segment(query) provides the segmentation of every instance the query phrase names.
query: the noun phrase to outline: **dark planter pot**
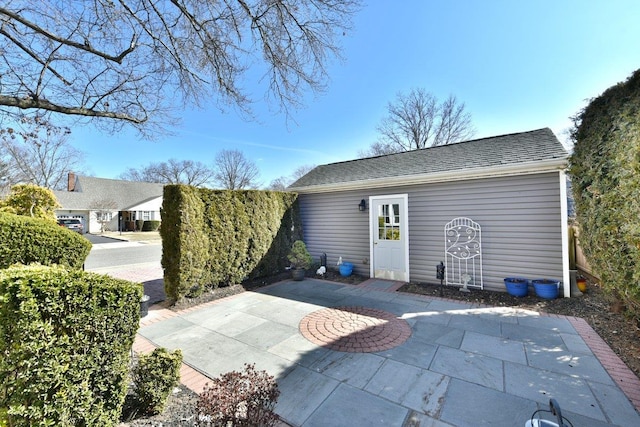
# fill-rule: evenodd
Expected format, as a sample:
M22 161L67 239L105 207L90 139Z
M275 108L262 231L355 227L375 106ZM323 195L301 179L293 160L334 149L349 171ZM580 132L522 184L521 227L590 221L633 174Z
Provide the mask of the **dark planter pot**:
M294 281L300 281L304 280L305 276L306 270L302 268L295 268L291 270L292 274L292 277Z
M353 264L349 262L344 262L340 265L339 269L340 273L343 277L347 277L351 275L353 271Z
M559 293L559 281L550 279L536 279L532 281L536 294L541 298L548 299L554 299L558 297Z
M511 295L517 297L522 297L527 296L528 292L529 281L524 278L505 278L504 281L507 292Z
M148 313L150 296L144 294L140 301L140 316L141 318L145 317Z

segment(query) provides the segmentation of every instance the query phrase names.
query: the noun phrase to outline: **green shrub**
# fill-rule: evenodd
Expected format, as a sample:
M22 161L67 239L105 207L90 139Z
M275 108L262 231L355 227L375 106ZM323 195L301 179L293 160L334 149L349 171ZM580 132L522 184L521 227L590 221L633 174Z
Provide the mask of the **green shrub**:
M180 185L164 186L161 234L163 242L163 266L165 270L165 292L174 301L186 296L196 296L208 286L215 287L239 283L246 278L254 278L281 271L288 265L287 256L293 241L301 239L302 232L296 194L264 191L234 191L201 189Z
M305 243L301 240L296 240L293 244L290 252L288 258L294 268L309 269L313 261L313 260L306 247Z
M638 190L640 186L640 70L636 70L626 82L615 85L593 100L575 119L575 127L572 135L575 143L570 167L576 210L576 216L580 229L580 240L585 255L595 274L600 277L605 288L611 291L623 300L630 313L640 320L640 215L640 201Z
M167 400L174 387L178 385L180 376L180 369L182 361L182 354L180 350L176 350L171 353L163 348L156 348L153 352L147 355L140 355L138 362L133 371L133 380L135 393L138 406L142 412L152 414L161 413L164 409Z
M55 209L60 206L54 194L50 189L38 186L34 184L15 184L11 189L9 194L4 200L0 200L0 213L2 211L19 215L43 219L53 222L56 221Z
M142 231L155 231L159 228L161 221L157 220L147 220L143 222Z
M143 231L143 229L145 221L140 219L135 221L135 231Z
M4 268L17 263L23 264L38 263L44 265L50 265L57 264L79 269L84 263L91 249L91 244L87 239L75 232L59 226L52 221L0 212L0 268Z
M275 425L279 418L273 411L280 393L275 379L265 371L256 371L254 365L245 364L244 372L235 371L224 374L213 380L211 384L206 384L203 391L200 395L197 405L197 420L207 420L200 425L221 427L232 426L265 427Z
M139 302L142 295L142 285L91 273L59 267L29 266L15 266L0 271L0 379L0 408L8 408L9 426L53 425L70 426L113 426L118 420L126 391L130 352L139 323Z
M207 262L209 255L209 240L204 218L204 205L197 192L197 188L181 185L166 185L164 189L162 216L163 225L160 230L163 248L161 262L164 269L164 284L166 295L170 301L176 301L187 295L195 296L202 292L204 284L210 283L210 274L207 268Z

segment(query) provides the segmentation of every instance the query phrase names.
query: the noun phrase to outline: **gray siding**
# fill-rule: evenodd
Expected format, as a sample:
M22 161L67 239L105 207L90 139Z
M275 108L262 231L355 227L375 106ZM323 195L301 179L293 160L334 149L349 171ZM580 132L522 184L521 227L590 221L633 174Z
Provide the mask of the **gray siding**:
M304 237L310 251L316 258L323 252L327 253L329 267L334 266L339 256L354 263L357 274L369 275L369 235L368 212L359 212L357 206L360 200L375 195L408 194L410 278L415 282L435 282L435 267L444 257L444 225L454 217L469 217L482 226L483 276L486 289L504 290L503 278L513 276L562 279L561 205L558 172L541 174L472 180L371 190L308 194L301 194L300 199Z

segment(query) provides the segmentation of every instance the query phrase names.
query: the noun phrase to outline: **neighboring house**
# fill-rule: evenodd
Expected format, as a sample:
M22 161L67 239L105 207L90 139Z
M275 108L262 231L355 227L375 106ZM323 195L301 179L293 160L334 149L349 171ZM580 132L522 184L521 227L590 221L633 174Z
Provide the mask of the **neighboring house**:
M298 192L305 243L315 258L326 252L329 265L335 266L339 258L354 264L356 274L406 281L437 283L436 266L443 260L447 268L446 283L465 284L491 290L503 290L505 277L550 278L569 284L566 170L568 154L551 130L545 129L493 137L400 153L318 166L290 186L289 190ZM464 227L466 220L451 220L469 217L481 230ZM456 238L462 242L457 253L453 249ZM467 250L475 257L465 260ZM563 293L568 297L570 290L567 284Z
M99 233L103 223L108 230L115 231L134 231L136 220L160 220L160 210L163 198L163 184L127 181L81 176L69 173L67 191L53 191L62 207L56 210L57 218L78 218L83 221L85 232Z

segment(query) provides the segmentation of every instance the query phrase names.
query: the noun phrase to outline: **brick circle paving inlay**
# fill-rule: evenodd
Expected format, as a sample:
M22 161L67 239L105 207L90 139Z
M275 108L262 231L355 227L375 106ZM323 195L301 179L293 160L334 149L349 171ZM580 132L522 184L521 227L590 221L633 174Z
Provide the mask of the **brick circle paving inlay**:
M397 318L394 314L381 310L364 307L336 307L319 310L308 315L301 320L299 327L301 334L308 340L316 344L336 351L364 353L384 351L395 347L405 342L411 336L411 328L405 320Z

